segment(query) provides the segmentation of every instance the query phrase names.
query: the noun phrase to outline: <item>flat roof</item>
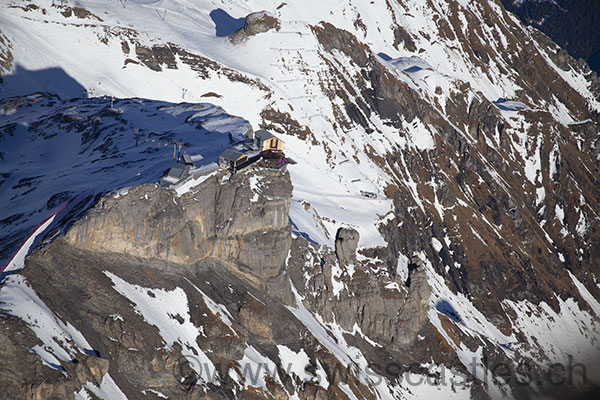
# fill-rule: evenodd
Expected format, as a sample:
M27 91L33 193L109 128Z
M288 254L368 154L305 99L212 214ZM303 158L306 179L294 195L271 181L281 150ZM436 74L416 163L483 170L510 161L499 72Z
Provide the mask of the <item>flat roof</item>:
M265 140L274 137L271 133L266 130L262 129L255 131L255 136L263 140Z
M169 169L167 176L173 178L177 179L181 178L189 167L185 165L178 163Z
M229 161L236 161L243 157L247 157L247 156L239 151L235 150L231 148L228 148L221 153L220 158L224 158Z

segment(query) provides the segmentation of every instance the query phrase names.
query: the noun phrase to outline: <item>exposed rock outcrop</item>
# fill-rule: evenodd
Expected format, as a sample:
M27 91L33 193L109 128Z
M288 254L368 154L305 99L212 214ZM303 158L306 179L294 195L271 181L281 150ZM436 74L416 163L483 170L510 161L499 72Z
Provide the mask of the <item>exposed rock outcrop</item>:
M12 45L8 39L0 31L0 84L3 80L2 75L7 72L12 68L13 60L14 62L13 56L11 51L12 49Z
M273 15L265 11L253 12L246 16L244 26L230 36L231 43L240 43L249 37L274 29L279 30L280 28L280 24L277 18Z
M291 184L287 172L269 172L259 173L247 171L228 178L222 174L213 175L196 188L180 197L174 192L154 184L130 188L126 196L105 196L96 207L70 229L65 238L71 245L86 250L127 254L142 258L154 259L190 265L209 257L215 258L249 272L256 278L269 278L280 274L291 243L290 230L288 217L291 194Z
M246 76L177 44L154 41L111 27L99 41L108 44L116 37L126 58L124 68L135 62L170 76L184 63L211 87L204 95L229 101L227 93L219 94L220 78L262 88L260 96L248 95L260 107L240 108L239 112L261 113L261 126L283 134L303 172L325 174L303 182L307 197L328 196L329 205L299 201L297 238L291 233L288 218L291 188L287 174L247 171L227 179L222 173L211 177L181 196L155 185L132 187L126 195L107 196L69 231L31 254L22 275L54 314L81 331L96 353L92 356L80 348L58 361L69 377L26 350L41 342L18 314L0 314L0 329L9 336L0 342L0 383L12 397L68 397L85 385L100 386L103 374L110 374L127 397L135 398L154 390L170 398L344 398L377 398L379 388L360 381L367 365L386 378L394 397L412 397L411 388L401 388L403 371L438 379L441 370L465 373L472 399L507 396L556 395L554 387L522 386L516 381L521 363L533 362L539 370L574 349L584 358L598 350L597 286L597 267L600 263L598 157L598 78L541 34L524 28L494 2L431 1L418 9L403 1L376 2L365 8L350 0L348 7L305 21L306 14L285 13L292 6L278 5L278 19L264 12L248 15L245 26L228 39L234 43L252 42L243 52L271 64L269 69L247 68L262 77ZM219 369L219 385L199 384L198 373L182 354L192 348L197 357L201 349ZM276 364L279 376L251 386L239 377L248 360ZM338 226L357 226L365 236L378 228L386 245L357 251L358 231L339 229L334 250L311 239L328 241ZM95 139L81 114L68 112L63 116L91 147ZM348 209L338 212L335 202L342 208L377 207L377 222L357 217ZM343 198L319 189L338 173ZM420 62L407 69L384 53L409 55ZM363 186L379 191L376 201L353 198ZM574 325L560 340L553 338L553 325ZM484 380L466 364L473 360L486 367ZM13 179L12 188L34 189L36 182ZM291 374L284 354L306 365ZM230 48L210 53L230 66ZM390 20L369 21L365 10L375 10ZM12 138L25 123L15 121L4 134ZM309 236L311 217L324 235ZM185 337L172 341L168 334L185 327ZM348 380L335 374L340 366L351 374ZM72 194L65 192L47 205L67 200ZM313 379L317 371L327 378L326 386ZM157 323L152 311L168 309ZM494 366L509 368L507 381ZM377 43L389 43L396 50L377 49ZM113 119L113 106L98 118ZM339 20L357 15L351 24L338 24ZM35 132L49 134L43 124ZM171 310L171 299L181 307Z
M340 264L344 265L352 263L356 261L356 250L358 245L359 237L359 233L355 229L349 228L340 228L337 232L335 242L335 250L336 256Z
M17 397L26 392L30 398L68 397L85 385L99 387L108 373L123 392L130 396L150 388L168 396L178 396L182 390L193 397L207 394L206 388L196 384L200 378L193 365L195 361L181 356L179 347L168 348L161 345L161 335L151 322L115 290L112 274L145 290L140 292L181 290L190 305L190 315L176 314L170 316L177 327L187 317L204 332L195 340L217 366L221 379L218 391L210 391L218 398L227 398L216 394L237 390L226 369L242 364L249 343L274 360L274 344L289 343L294 350L298 346L328 371L340 371L342 366L289 310L304 306L312 313L323 316L325 323L339 324L345 332L361 329L363 341L347 336L375 365L379 356L371 341L384 345L388 353L408 364L418 359L417 336L426 332L427 307L431 291L424 271L413 271L411 288L405 289L401 281L385 282L377 275L364 273L365 266L355 258L359 235L354 229L342 228L338 231L335 250L325 247L317 248L301 238L291 239L288 215L291 195L291 184L287 173L248 170L231 177L220 173L210 177L180 196L168 189L153 184L137 186L106 196L80 220L73 224L63 236L37 251L28 259L27 278L50 309L69 317L93 347L92 354L77 354L77 361L61 363L68 376L46 367L32 353L27 355L38 368L28 382L12 360L21 347L13 341L35 342L35 335L28 331L28 337L9 338L0 357L14 373L5 378L6 384ZM347 379L334 373L328 377L331 390L310 382L301 387L302 398L325 398L337 395L334 383ZM228 319L220 318L214 305L199 289L227 306ZM286 398L284 389L273 382L268 389L277 398ZM290 290L294 286L305 299L299 305ZM7 322L12 333L20 322L14 318ZM365 390L361 382L352 382L357 393Z
M67 363L56 366L52 369L43 363L37 354L31 350L31 344L39 341L32 332L25 327L22 322L14 318L0 318L0 329L5 330L19 329L20 335L8 335L4 334L0 336L0 362L2 366L0 376L0 383L3 398L23 398L40 400L52 398L73 398L73 393L88 382L100 387L104 375L108 372L109 360L96 356L81 354L79 358ZM65 379L63 372L74 377L74 379Z
M288 264L288 272L294 285L304 297L308 308L320 315L328 322L339 325L343 330L351 332L359 328L365 337L384 347L387 353L407 364L415 361L421 352L417 338L427 326L431 288L424 268L414 269L411 273L411 286L407 288L399 276L392 280L382 274L367 273L365 264L357 261L352 250L353 266L338 261L340 246L353 250L359 235L352 229L342 228L338 231L338 238L346 238L344 246L336 239L336 252L330 249L318 249L301 239L294 239ZM372 352L371 346L365 342L364 351Z

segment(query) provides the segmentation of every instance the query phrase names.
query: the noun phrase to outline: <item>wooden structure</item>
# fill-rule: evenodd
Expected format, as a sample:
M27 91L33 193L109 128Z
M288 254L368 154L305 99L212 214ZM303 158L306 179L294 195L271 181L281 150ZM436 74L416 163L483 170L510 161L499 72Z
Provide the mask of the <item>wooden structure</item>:
M284 146L284 142L280 139L276 137L269 132L263 129L260 129L254 133L254 143L257 149L261 151L268 151L266 150L275 151L282 151Z
M226 169L231 169L235 170L240 165L247 161L247 155L241 152L231 148L229 148L222 152L219 158L219 167Z

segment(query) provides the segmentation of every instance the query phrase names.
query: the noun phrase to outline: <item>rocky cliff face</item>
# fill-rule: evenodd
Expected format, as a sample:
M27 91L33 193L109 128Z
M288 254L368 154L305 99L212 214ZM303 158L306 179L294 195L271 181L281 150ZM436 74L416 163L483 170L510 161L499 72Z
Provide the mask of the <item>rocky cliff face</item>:
M277 276L282 269L291 244L291 233L288 219L291 194L291 186L287 172L277 173L267 172L263 173L245 172L229 177L219 174L211 175L197 189L179 196L174 192L154 184L132 187L125 196L116 195L103 198L95 208L69 230L65 238L68 243L75 247L96 252L111 252L131 255L137 257L191 265L210 257L246 270L259 279Z
M0 358L7 373L1 376L5 393L15 397L42 398L58 397L69 398L83 389L93 393L115 384L127 396L134 399L144 392L172 396L229 398L235 395L286 398L294 392L305 398L328 398L340 395L335 383L347 384L370 397L373 389L343 362L330 354L333 349L319 345L325 339L312 332L308 320L295 315L298 310L317 315L336 315L338 325L347 332L359 330L363 338L354 343L374 365L383 350L374 341L384 344L387 356L397 356L407 351L419 353L416 334L426 333L425 325L430 289L423 269L412 270L410 288L398 279L386 283L369 274L355 256L358 233L349 229L339 230L337 254L331 248L318 248L301 238L292 239L288 217L292 187L287 172L250 170L231 176L217 173L180 196L176 192L153 184L139 185L106 196L64 234L29 257L24 277L6 279L5 286L27 292L28 284L36 288L36 293L21 293L21 298L0 296L5 308L19 301L32 301L52 310L50 317L70 336L61 344L70 350L68 358L57 357L48 369L37 357L23 348L49 345L30 331L24 336L16 335L24 326L16 307L1 321L7 332ZM305 353L307 366L322 369L322 376L306 370L311 378L297 381L299 372L291 373L289 361L280 346ZM260 359L276 362L264 388L258 391L248 372L262 376ZM349 270L355 275L347 289L357 295L340 297L339 285L350 278ZM183 296L184 308L177 308L168 300L171 293ZM197 331L191 336L172 337L183 327ZM218 375L209 380L204 369L210 363ZM153 307L166 310L161 321ZM389 375L381 366L374 374ZM69 323L67 330L61 317L67 315ZM191 353L185 351L186 347L198 349Z
M273 29L278 30L280 29L280 24L276 17L272 14L263 11L261 12L253 12L246 16L243 27L228 37L232 43L237 44L241 43L249 37L266 32Z

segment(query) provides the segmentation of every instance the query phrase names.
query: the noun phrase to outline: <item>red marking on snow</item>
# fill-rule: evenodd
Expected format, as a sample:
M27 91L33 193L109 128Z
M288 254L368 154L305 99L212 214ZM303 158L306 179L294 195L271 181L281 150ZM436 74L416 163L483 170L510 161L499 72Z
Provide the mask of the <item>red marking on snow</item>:
M33 237L35 237L42 233L42 231L38 232L39 229L51 219L53 218L68 205L69 201L64 203L56 210L49 216L36 226L29 236L22 242L18 249L4 266L0 269L0 273L4 272L4 271L8 266L19 254L23 249L26 243Z

